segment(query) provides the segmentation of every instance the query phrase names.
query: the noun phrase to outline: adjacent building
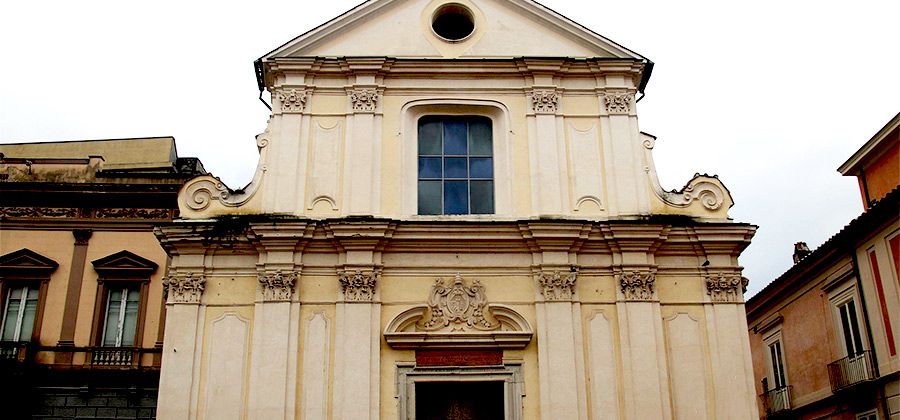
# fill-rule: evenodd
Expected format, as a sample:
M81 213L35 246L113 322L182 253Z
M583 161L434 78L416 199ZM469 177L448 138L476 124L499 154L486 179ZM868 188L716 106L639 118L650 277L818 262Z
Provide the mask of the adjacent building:
M858 178L865 211L817 249L811 252L800 242L795 253L795 265L747 302L747 313L754 370L761 413L770 418L780 417L802 419L900 419L900 358L897 353L900 342L900 193L900 160L900 113L839 167L841 174Z
M172 220L177 214L176 194L184 181L206 172L196 158L178 158L173 137L10 144L0 144L0 324L0 399L3 418L154 418L165 317L163 283L168 258L153 235L152 224Z
M277 48L255 62L260 89L272 93L272 115L256 142L261 155L252 183L236 191L209 174L187 181L178 195L179 218L155 230L170 259L158 413L160 419L479 419L746 419L758 416L743 296L746 282L737 259L755 233L755 226L730 220L731 195L717 177L698 174L677 192L661 188L651 155L656 139L638 129L637 104L649 81L652 61L530 0L371 0Z

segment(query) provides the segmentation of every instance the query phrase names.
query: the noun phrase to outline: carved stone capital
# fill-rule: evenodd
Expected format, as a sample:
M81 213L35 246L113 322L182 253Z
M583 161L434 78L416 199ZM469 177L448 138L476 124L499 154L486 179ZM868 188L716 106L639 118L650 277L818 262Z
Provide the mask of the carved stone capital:
M552 271L545 271L536 275L538 281L542 289L542 293L546 301L569 301L573 299L574 293L574 288L577 276L577 272L562 272L556 270Z
M282 273L281 269L273 273L259 273L258 278L264 301L290 301L292 294L294 285L298 276L296 272Z
M299 113L304 111L307 102L310 95L308 91L304 89L279 89L275 91L281 105L281 111L285 113Z
M439 278L434 283L428 305L432 316L420 326L424 330L436 330L448 327L453 331L462 331L466 327L481 330L491 330L500 327L484 317L487 303L483 287L478 280L474 280L471 286L467 286L463 281L462 277L457 273L451 284L445 285L443 280Z
M626 300L647 301L652 300L655 284L655 274L648 271L633 270L631 271L623 271L617 275L622 292Z
M354 271L342 271L338 272L341 287L344 301L349 302L373 302L374 296L379 274L373 271L364 271L356 270Z
M352 108L354 112L367 112L365 113L375 112L377 103L379 99L379 95L376 89L366 88L359 88L352 90L349 94L350 100L352 104Z
M529 95L531 100L533 109L535 113L552 114L557 112L559 100L559 94L554 90L535 90Z
M635 94L626 92L606 92L602 94L607 112L610 114L628 114L631 110L631 105Z
M205 287L205 277L201 275L195 275L191 272L183 275L177 275L169 276L163 279L163 285L167 295L167 303L200 303L201 297Z
M706 282L707 293L713 302L740 302L749 283L748 279L737 274L731 274L727 275L719 272L717 275L709 275L705 278Z

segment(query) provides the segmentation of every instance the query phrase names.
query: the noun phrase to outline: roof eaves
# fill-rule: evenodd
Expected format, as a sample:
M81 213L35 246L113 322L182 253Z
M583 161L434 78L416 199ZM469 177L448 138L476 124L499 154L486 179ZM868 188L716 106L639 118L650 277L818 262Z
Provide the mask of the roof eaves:
M898 204L900 204L900 185L879 200L866 211L843 227L840 231L832 236L817 248L763 288L746 302L745 306L749 313L755 306L763 304L765 299L776 290L781 288L793 278L799 274L813 267L820 262L831 252L836 250L842 245L859 241L863 236L867 236L869 232L868 228L870 224L880 223L891 217L898 217Z
M838 172L845 176L850 175L855 175L863 159L870 155L873 151L877 151L880 147L884 139L892 132L900 127L900 112L899 112L884 126L868 141L859 149L846 161L838 168Z

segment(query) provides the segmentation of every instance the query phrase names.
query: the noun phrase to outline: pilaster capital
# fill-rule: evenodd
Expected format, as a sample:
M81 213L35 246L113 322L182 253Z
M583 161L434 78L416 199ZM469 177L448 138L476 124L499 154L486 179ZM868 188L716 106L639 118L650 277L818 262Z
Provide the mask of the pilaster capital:
M190 272L188 273L168 276L163 279L163 286L167 296L167 303L174 304L199 304L201 300L202 294L205 289L205 284L206 280L204 276L195 274Z
M557 112L561 95L554 89L535 89L527 96L529 96L533 111L538 114L554 114Z
M651 270L642 268L632 269L625 268L616 273L616 279L619 284L622 295L626 301L650 301L654 299L655 283L655 278L656 274Z
M627 91L605 91L600 93L604 103L606 112L611 115L627 115L632 112L635 97L634 93Z
M282 113L302 113L306 108L307 103L312 94L311 90L304 88L290 88L280 87L275 89L274 96L277 100L277 104Z
M573 269L571 271L547 270L536 273L535 276L541 288L541 293L546 301L571 301L574 297L576 278L577 280L577 271Z
M707 294L712 302L733 302L738 303L743 301L743 293L745 293L749 280L737 273L731 274L720 273L713 275L707 275L705 279Z
M381 94L378 89L374 88L356 87L348 91L348 94L353 113L373 113L376 111L378 103L381 97Z
M381 274L376 270L367 271L359 270L342 270L338 271L339 281L344 302L373 302L377 283Z
M273 272L264 272L258 273L258 279L264 301L271 302L290 301L292 296L294 285L298 277L298 273L292 271L285 273L280 269Z
M72 232L74 239L74 244L77 246L84 246L88 245L89 240L92 235L92 229L74 229Z

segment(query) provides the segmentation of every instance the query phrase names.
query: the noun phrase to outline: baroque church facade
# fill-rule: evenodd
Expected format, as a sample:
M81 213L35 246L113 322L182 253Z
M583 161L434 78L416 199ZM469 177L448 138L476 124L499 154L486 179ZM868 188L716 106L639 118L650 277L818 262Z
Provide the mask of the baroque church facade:
M465 419L745 419L758 417L743 299L745 282L737 259L755 233L755 226L730 220L731 195L716 176L697 175L680 190L665 191L658 183L651 154L656 138L639 131L636 104L650 77L653 62L530 0L371 0L271 51L256 62L259 86L272 94L273 110L264 132L256 137L260 155L253 181L236 191L209 174L187 181L179 193L180 219L156 229L157 238L170 256L158 413L160 419Z

